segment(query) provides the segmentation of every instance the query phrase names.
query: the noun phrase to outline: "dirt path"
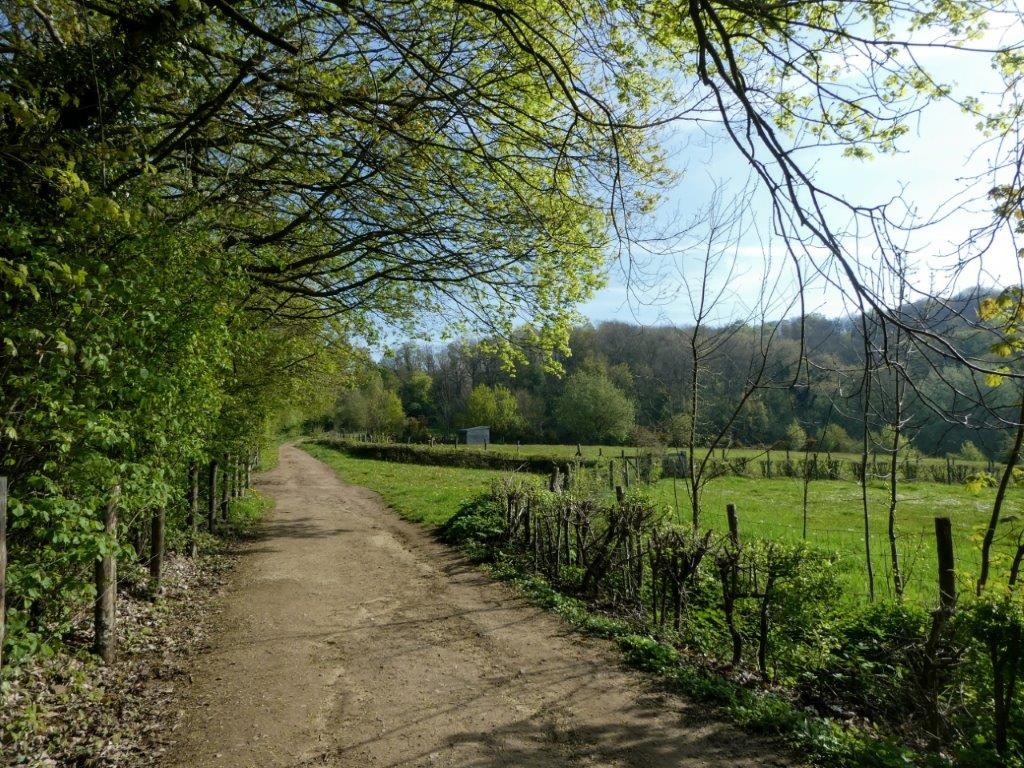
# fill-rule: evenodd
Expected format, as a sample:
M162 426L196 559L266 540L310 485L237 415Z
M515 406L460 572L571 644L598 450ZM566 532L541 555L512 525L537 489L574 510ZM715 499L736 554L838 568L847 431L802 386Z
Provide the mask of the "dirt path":
M515 767L610 766L782 766L769 745L704 717L699 708L654 690L642 676L622 669L606 644L571 634L560 620L531 606L411 524L401 521L371 491L342 484L329 468L294 447L284 447L278 468L262 477L257 487L276 498L276 511L236 574L222 605L215 647L201 657L182 701L165 766L235 768L433 766Z

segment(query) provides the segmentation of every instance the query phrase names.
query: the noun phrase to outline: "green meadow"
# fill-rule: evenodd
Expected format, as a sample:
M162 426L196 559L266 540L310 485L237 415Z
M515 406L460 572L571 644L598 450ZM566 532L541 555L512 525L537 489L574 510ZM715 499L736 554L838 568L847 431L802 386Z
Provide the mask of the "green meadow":
M812 544L835 553L849 600L868 599L863 503L860 484L849 481L815 481L808 484L806 514L803 501L803 482L798 479L761 479L727 476L714 479L705 487L702 499L702 525L723 532L726 528L726 504L737 506L741 536L796 542L805 536ZM937 597L934 518L940 515L952 519L960 589L970 589L978 572L981 539L995 495L994 488L973 492L960 485L902 482L899 486L897 513L897 542L906 584L906 599L931 605ZM443 524L464 502L485 491L502 471L407 464L354 458L340 450L308 444L303 448L332 467L345 481L375 489L403 518L433 526ZM868 487L868 516L876 598L893 596L887 525L888 489L882 482L873 482ZM1024 495L1014 488L1008 498L996 544L996 578L1005 574L1014 549L1024 506ZM686 481L662 479L647 490L653 500L665 510L666 517L688 522L691 516ZM549 454L573 456L576 446L520 446L524 452L542 448ZM599 470L591 480L597 488L607 483L606 475ZM597 455L597 446L584 446L584 455ZM602 455L620 450L602 446Z

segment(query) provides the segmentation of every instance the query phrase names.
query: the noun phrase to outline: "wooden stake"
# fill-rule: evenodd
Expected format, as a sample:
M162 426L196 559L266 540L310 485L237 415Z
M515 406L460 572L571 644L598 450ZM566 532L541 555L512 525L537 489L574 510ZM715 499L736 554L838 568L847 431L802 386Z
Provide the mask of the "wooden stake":
M151 523L150 554L149 562L150 588L154 594L159 593L164 555L166 513L164 508L161 506L153 512Z
M186 550L187 557L195 557L197 553L197 539L199 492L199 470L198 463L193 461L189 466L187 500L187 517L188 541Z
M739 547L739 541L738 518L735 504L731 504L727 504L727 516L730 538L735 547Z
M940 609L951 614L956 604L956 590L955 567L952 532L950 517L935 517L935 527L938 561L938 574L940 594Z
M116 554L117 538L117 518L120 486L115 485L105 508L104 521L104 534L106 538L107 553L97 558L95 568L96 599L94 609L94 651L108 665L116 660L116 602L117 580Z
M921 675L921 685L924 695L926 718L926 729L931 747L936 750L942 745L945 724L942 715L939 702L939 693L945 684L947 671L941 660L940 648L946 636L946 627L955 610L956 594L955 569L951 523L949 518L936 517L934 521L936 535L940 607L932 613L932 624L924 650L924 663Z
M8 483L7 477L0 475L0 669L2 669L2 652L5 633L6 580L7 551L6 540L6 530Z

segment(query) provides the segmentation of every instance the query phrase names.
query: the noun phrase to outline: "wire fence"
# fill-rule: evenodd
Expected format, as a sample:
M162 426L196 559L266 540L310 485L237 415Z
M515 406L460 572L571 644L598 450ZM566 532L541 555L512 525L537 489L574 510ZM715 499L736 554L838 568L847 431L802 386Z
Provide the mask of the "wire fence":
M744 534L762 539L793 543L804 541L834 555L845 599L854 602L898 598L889 527L889 473L868 473L868 523L866 532L861 480L833 473L822 476L813 473L791 476L720 472L706 474L699 483L700 527L727 532L726 505L735 503ZM898 480L894 530L896 558L904 600L930 608L937 604L938 596L934 518L950 517L955 546L957 576L961 589L971 589L982 562L980 542L992 508L988 496L971 497L966 491L941 484ZM615 485L644 486L654 499L666 505L678 523L692 523L693 480L685 475L658 479L649 459L640 454L610 457L604 467L573 466L569 472L579 486L603 487L609 495ZM1020 533L1017 529L1019 498L1014 497L995 542L993 564L997 572L1005 570ZM949 464L951 471L967 474L963 466ZM870 549L871 576L867 566Z

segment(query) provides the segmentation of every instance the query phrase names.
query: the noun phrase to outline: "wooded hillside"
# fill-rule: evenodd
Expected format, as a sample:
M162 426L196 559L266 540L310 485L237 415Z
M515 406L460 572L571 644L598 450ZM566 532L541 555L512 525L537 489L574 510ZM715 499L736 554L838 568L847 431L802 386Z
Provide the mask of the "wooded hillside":
M459 342L444 346L407 344L380 360L380 379L363 376L362 390L342 394L333 419L340 430L375 432L426 440L428 429L439 437L465 425L488 424L495 441L664 444L684 445L689 434L696 385L698 442L803 449L807 440L824 451L858 451L865 421L861 386L865 365L863 332L859 319L812 316L765 326L741 325L695 330L694 326L646 327L619 321L574 327L569 344L571 354L557 356L563 372L552 375L539 355L511 373L485 343ZM940 355L914 349L901 375L912 381L900 419L912 446L925 455L957 454L968 442L988 458L1003 459L1015 407L1012 394ZM977 359L997 360L989 351L995 330L978 320L978 303L991 294L976 292L960 296L947 307L906 307L905 313L945 314L934 327ZM898 377L878 366L871 372L875 387L867 412L869 435L879 450L891 416ZM378 403L394 392L390 410ZM596 404L591 414L583 404Z

